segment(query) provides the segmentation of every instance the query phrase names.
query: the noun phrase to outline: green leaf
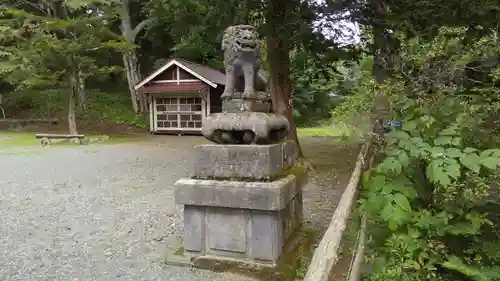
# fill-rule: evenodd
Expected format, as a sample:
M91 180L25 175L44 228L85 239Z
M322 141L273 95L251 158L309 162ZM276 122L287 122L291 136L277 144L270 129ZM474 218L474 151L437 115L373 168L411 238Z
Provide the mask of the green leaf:
M393 213L393 211L394 207L393 207L392 203L390 203L385 205L380 214L382 219L389 221Z
M495 152L500 152L500 149L490 149L483 151L480 155L479 154L480 158L486 158L494 155L495 154L497 153Z
M401 193L395 193L393 199L394 203L395 203L404 210L406 211L410 211L411 210L411 206L406 196Z
M393 220L389 220L388 223L388 227L392 232L393 230L393 232L397 230L398 224L397 225L396 221Z
M462 156L462 152L459 149L455 148L449 148L447 149L446 149L445 153L447 157L450 157L457 158L461 156Z
M395 186L392 183L388 183L384 185L380 193L382 195L386 195L390 194L395 190Z
M447 136L442 136L434 140L434 144L437 146L439 146L450 145L453 141L453 137Z
M480 163L481 159L480 158L477 154L473 153L469 153L471 154L465 154L463 155L459 158L462 165L471 170L477 173L479 172L480 168Z
M402 139L406 140L410 139L410 135L407 133L403 131L397 130L399 131L395 131L390 134L393 137L397 139L402 140Z
M460 146L462 143L462 138L460 137L457 137L453 138L453 139L451 143L451 145L456 146Z
M480 160L480 164L481 164L487 168L492 170L496 170L498 166L499 168L500 166L500 158L488 157Z
M411 199L413 199L417 197L418 195L417 191L412 186L404 185L403 187L398 190L405 195L407 197Z
M436 122L435 118L429 115L426 115L421 117L421 121L425 124L427 128L429 128Z
M378 171L381 173L387 173L389 172L400 173L402 169L402 166L398 159L394 157L387 157L383 162L378 165L377 170Z
M450 158L449 158L445 160L445 164L444 168L445 168L447 174L451 177L455 179L457 179L460 177L461 173L461 167L457 160Z
M399 146L403 148L408 151L410 151L416 146L409 140L403 139L399 141Z
M403 124L402 129L407 132L410 132L416 129L417 125L417 122L415 121L410 121L406 122L403 122Z
M494 281L500 279L500 267L496 266L497 267L486 267L472 266L464 263L459 257L455 256L449 256L447 261L443 262L443 267L447 268L447 269L456 271L470 278L475 281Z
M431 156L435 158L438 157L444 156L445 150L443 147L437 146L436 147L432 147L430 151L431 152Z
M438 160L433 160L427 167L426 171L428 179L432 182L438 184L439 184L444 187L448 186L451 182L450 178L448 174L442 166L445 163L440 159L436 159Z
M420 232L417 228L411 227L409 227L408 230L408 235L412 238L416 239L420 237Z
M417 270L421 269L421 267L419 263L415 260L409 259L410 260L406 260L403 264L404 269L405 268Z
M409 165L410 161L410 159L406 151L400 151L397 155L397 157L402 166L406 167L407 166Z
M439 134L443 136L454 136L458 135L458 130L459 130L458 126L454 125L451 126L441 131Z
M374 190L379 190L384 186L386 185L386 177L383 175L378 174L378 175L371 177L367 177L365 182L364 185L366 189L376 191Z
M417 146L419 146L423 145L424 141L423 140L421 137L412 137L410 141Z
M469 147L468 147L464 149L464 153L472 153L477 151L477 149Z
M410 212L405 210L398 205L394 203L393 204L395 196L392 196L392 200L387 203L382 210L380 214L380 216L383 220L387 221L391 230L396 230L398 226L402 225L404 222L408 221L408 219L412 217ZM398 201L403 199L397 199ZM401 203L404 204L406 203Z

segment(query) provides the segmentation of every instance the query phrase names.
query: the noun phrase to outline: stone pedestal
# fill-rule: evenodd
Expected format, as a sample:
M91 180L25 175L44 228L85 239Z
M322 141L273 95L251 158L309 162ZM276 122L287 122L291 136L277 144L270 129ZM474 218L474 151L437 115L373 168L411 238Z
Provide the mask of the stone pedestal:
M271 266L275 266L289 245L294 232L300 227L302 220L302 188L307 182L307 170L295 166L296 151L294 142L285 142L277 144L257 146L247 145L202 145L197 147L197 157L193 178L179 180L175 186L175 203L184 205L184 255L188 255L190 259L231 260L239 262L264 264Z

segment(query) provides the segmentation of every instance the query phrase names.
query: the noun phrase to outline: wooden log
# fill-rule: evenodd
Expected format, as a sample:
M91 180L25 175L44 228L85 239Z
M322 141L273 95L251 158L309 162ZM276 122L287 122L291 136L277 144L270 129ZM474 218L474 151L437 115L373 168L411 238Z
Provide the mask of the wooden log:
M71 139L75 138L82 139L85 137L83 134L78 134L74 135L70 134L37 134L35 135L36 139L46 138L49 139Z
M365 216L364 215L361 219L361 223L359 237L359 242L356 253L349 276L349 280L347 281L359 281L361 276L361 271L363 263L364 257L365 248L366 240L366 234L367 220Z
M366 241L366 237L367 219L364 213L361 219L359 234L359 240L358 245L355 256L349 276L349 281L359 281L361 276L362 267L364 260L365 247ZM369 161L368 166L368 170L371 170L373 166L375 156L376 155L372 154Z
M353 204L358 184L363 171L364 162L370 143L366 143L362 148L358 156L354 171L335 211L328 228L318 246L314 252L312 260L310 264L306 275L303 281L327 281L329 280L334 267L339 258L339 251L343 234L345 231L351 208Z

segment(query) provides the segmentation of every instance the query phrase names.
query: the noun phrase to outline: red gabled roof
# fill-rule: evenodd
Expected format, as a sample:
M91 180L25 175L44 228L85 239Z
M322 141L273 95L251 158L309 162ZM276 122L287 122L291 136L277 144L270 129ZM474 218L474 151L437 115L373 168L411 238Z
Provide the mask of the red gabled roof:
M154 72L134 87L136 90L140 88L165 71L172 66L175 65L189 73L214 88L218 85L225 85L225 74L213 68L195 63L186 60L175 58L168 61L160 68Z

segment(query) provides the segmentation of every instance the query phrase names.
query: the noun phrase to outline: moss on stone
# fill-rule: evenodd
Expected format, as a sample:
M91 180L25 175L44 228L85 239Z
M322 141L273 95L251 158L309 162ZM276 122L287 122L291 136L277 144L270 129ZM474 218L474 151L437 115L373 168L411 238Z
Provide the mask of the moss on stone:
M301 178L305 176L307 176L308 169L305 166L296 164L296 165L290 167L285 170L281 173L272 178L270 181L275 181L280 179L285 178L291 175L295 176L297 178Z
M217 272L230 272L258 279L264 281L272 280L287 281L292 281L306 269L309 264L309 260L312 255L313 249L313 245L316 241L318 236L318 231L310 227L303 227L294 234L295 237L290 239L293 245L289 245L290 248L284 253L276 267L272 267L264 265L254 265L234 260L216 260L200 258L193 260L194 267L208 269Z
M289 175L295 175L296 177L300 177L306 175L307 175L308 170L306 166L300 165L297 164L289 168L284 171L284 177L288 176Z
M179 256L180 256L184 255L185 251L184 247L182 246L181 246L172 254Z
M294 175L298 178L307 175L308 170L305 166L297 164L288 168L284 170L280 173L270 178L262 178L258 179L252 178L239 178L231 177L233 178L211 177L198 177L192 176L191 179L200 180L204 180L225 181L229 181L252 182L271 182L279 180L286 177L290 175Z

